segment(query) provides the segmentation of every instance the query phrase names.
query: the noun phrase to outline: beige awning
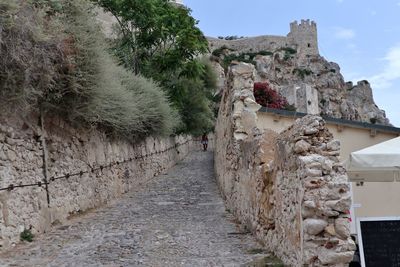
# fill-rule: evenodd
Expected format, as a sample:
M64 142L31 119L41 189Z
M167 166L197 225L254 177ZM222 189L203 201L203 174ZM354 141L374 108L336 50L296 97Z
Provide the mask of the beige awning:
M352 152L346 164L349 178L352 181L384 182L400 181L400 137L395 138L358 151Z

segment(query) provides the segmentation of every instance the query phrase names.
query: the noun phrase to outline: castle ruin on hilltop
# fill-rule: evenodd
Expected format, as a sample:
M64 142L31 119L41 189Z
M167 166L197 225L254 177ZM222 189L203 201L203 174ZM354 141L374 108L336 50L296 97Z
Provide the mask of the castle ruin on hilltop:
M340 72L340 66L336 63L327 60L319 54L317 28L316 22L308 20L290 22L290 32L285 36L279 36L267 35L229 40L221 38L208 38L210 49L215 68L219 76L219 90L223 90L229 65L244 62L254 65L256 73L254 82L266 82L277 92L287 99L288 103L296 108L297 112L312 114L317 114L339 119L385 125L391 125L384 111L379 109L374 102L371 85L366 81L360 81L355 85L351 82L346 83L343 76Z
M208 39L211 48L222 47L224 46L239 52L264 51L274 51L282 47L290 47L297 50L299 54L306 55L319 55L317 31L317 26L315 22L309 20L302 20L299 24L296 20L290 24L290 32L285 36L266 35L254 37L244 38L233 40L227 40L208 37Z

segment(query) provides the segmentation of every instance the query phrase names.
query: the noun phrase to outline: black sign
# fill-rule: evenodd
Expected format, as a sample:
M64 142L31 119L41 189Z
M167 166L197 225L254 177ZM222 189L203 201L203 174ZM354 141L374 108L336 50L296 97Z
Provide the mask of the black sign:
M375 220L361 220L360 222L361 240L362 244L360 244L361 256L364 255L364 262L366 267L400 267L400 220L394 219L389 220L389 219L380 220L378 218Z

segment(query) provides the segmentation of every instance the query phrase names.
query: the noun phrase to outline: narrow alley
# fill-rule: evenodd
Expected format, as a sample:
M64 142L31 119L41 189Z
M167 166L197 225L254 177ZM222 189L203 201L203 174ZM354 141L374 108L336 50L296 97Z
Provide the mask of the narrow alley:
M226 211L214 177L212 152L197 151L190 154L184 161L179 163L167 173L154 178L146 184L104 207L71 220L65 225L54 227L52 231L39 237L32 243L19 244L10 251L0 256L0 266L110 266L255 266L251 262L260 258L266 258L266 254L260 254L260 245L255 242L251 234L241 233L230 213Z

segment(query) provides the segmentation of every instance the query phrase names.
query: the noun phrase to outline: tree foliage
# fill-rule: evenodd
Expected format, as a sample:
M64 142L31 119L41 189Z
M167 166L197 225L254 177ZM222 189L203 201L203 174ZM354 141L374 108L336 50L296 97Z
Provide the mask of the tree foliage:
M156 72L154 71L163 72L167 70L174 70L178 69L189 60L193 59L198 55L207 52L208 44L206 39L200 29L196 26L197 22L194 18L190 16L190 10L185 8L176 7L167 0L92 0L114 15L118 22L119 26L119 37L115 46L116 54L119 55L124 64L135 70L136 73L140 72L145 74L147 71Z
M190 14L190 9L174 6L167 0L92 0L114 16L118 22L117 33L117 38L111 40L114 54L120 59L121 64L156 81L163 87L174 106L179 112L182 119L182 123L177 132L187 132L197 134L208 131L212 128L214 117L212 110L213 106L212 100L214 91L216 87L216 77L211 66L204 60L199 59L200 55L208 51L208 43L203 34L197 26L197 22Z
M171 100L179 111L180 111L182 122L181 126L177 130L178 133L187 132L191 133L195 135L200 135L213 129L214 121L214 114L213 109L215 104L213 101L216 84L216 76L210 64L201 60L197 60L194 64L198 64L201 67L197 76L193 76L193 73L187 76L171 76L170 79L164 81L165 86L170 89ZM195 72L199 70L195 67Z

